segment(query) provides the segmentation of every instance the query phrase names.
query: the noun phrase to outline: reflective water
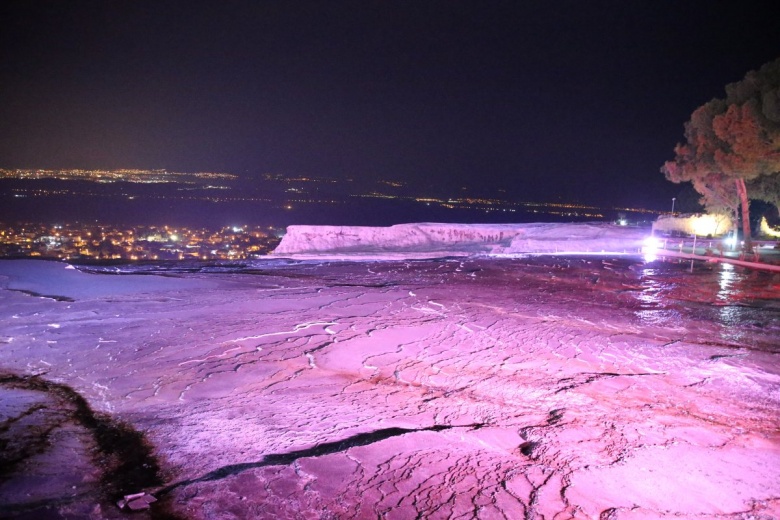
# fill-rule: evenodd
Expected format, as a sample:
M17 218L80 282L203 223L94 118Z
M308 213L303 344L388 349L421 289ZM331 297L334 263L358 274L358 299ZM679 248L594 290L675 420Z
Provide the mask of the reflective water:
M690 263L668 263L654 262L644 267L640 272L643 289L635 295L641 307L636 313L640 320L649 324L672 326L676 323L692 320L701 324L714 324L719 341L728 344L753 346L759 348L780 351L780 274L747 269L727 264L695 264L691 273Z

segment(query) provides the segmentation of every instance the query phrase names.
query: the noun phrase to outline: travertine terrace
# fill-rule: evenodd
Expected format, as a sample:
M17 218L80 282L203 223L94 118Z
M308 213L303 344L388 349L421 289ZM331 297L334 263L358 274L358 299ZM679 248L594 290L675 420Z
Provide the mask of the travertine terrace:
M169 277L88 275L51 263L0 262L0 372L0 434L5 468L0 483L1 516L29 518L120 518L129 514L121 496L142 493L157 499L133 518L502 518L519 519L775 518L780 516L780 329L777 275L719 266L644 265L639 259L550 257L534 259L456 259L412 261L306 263L270 261L239 272L168 272Z

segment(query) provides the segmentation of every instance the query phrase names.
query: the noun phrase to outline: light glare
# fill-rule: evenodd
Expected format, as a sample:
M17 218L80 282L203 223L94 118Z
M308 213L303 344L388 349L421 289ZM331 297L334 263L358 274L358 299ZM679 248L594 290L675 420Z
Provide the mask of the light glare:
M657 251L660 247L660 240L653 236L649 236L644 240L643 245L642 251L646 262L654 262L657 258Z

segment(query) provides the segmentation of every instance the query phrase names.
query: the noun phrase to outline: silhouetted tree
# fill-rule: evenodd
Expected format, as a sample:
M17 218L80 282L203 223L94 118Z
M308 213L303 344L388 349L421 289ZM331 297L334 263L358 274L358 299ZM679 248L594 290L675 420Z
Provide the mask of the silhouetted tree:
M746 251L752 251L749 209L748 182L756 194L755 198L766 199L776 197L770 193L777 185L762 178L773 177L780 171L780 58L748 73L742 81L726 85L726 99L714 99L696 109L684 127L686 142L675 146L675 159L664 164L662 171L671 182L690 182L702 196L702 203L711 211L728 211L736 217L741 206L741 218Z
M748 188L751 198L763 201L773 205L777 211L780 218L780 173L776 173L771 175L763 175L748 183Z

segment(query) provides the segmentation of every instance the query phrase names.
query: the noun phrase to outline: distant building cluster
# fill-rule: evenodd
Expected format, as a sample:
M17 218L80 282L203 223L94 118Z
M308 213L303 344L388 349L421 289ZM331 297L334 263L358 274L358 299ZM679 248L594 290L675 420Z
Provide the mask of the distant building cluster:
M477 198L450 198L446 199L431 197L416 197L412 196L406 197L385 194L374 191L366 194L353 195L353 197L388 199L406 199L430 206L434 205L449 209L474 210L489 213L496 212L513 213L517 212L528 213L538 213L550 215L603 219L605 216L600 208L579 204L520 202L515 202L499 199ZM651 212L641 209L618 208L612 208L634 212Z
M81 180L105 183L118 182L145 183L181 183L188 184L210 180L234 180L238 177L232 174L203 172L199 173L184 173L170 172L161 169L155 170L131 169L104 170L64 169L49 170L45 169L0 169L0 178L32 180L41 179Z
M121 260L179 260L190 259L213 260L239 260L265 255L272 251L280 241L276 229L265 227L225 227L218 230L194 229L184 227L154 226L119 227L94 224L64 224L60 225L28 224L5 225L0 223L0 257L39 257L78 261Z

